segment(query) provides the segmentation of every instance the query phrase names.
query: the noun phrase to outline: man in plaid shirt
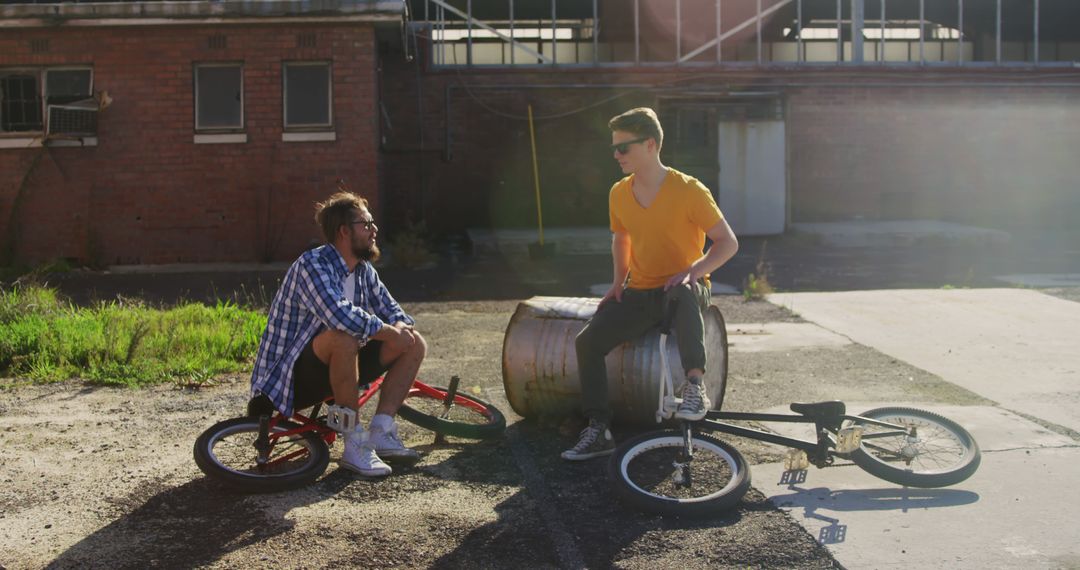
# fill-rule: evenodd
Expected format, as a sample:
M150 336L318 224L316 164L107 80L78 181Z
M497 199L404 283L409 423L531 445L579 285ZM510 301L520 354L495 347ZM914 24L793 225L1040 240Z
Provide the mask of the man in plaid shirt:
M356 415L360 387L386 372L376 411L366 434L361 425L345 433L345 449L340 465L367 476L386 476L393 471L380 457L414 459L419 455L402 444L393 418L407 394L426 353L426 341L413 328L414 320L404 312L381 281L371 263L380 257L376 241L378 229L364 198L341 191L316 206L316 217L327 243L302 254L290 267L270 307L267 327L261 339L252 378L252 396L265 395L281 413L290 414L296 409L312 405L332 392L336 404Z

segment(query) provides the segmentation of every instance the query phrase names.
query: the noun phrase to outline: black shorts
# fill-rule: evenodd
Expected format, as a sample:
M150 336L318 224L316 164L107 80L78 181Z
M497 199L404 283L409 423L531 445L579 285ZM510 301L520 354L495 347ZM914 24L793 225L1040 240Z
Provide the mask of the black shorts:
M294 365L293 373L294 389L294 409L302 409L315 404L332 395L328 365L320 360L313 351L313 344L309 342ZM360 349L357 356L359 372L358 385L366 385L386 373L387 367L382 364L379 357L382 341L371 340Z

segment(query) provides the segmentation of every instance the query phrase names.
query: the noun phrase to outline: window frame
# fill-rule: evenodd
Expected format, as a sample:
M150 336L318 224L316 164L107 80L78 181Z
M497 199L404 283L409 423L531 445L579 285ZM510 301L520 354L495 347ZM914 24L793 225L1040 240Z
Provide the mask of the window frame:
M284 133L334 132L336 127L334 120L335 116L333 103L334 97L333 64L332 60L287 60L282 62L282 128ZM307 123L290 125L288 121L288 67L312 67L320 66L327 68L327 108L328 122L324 124Z
M68 71L88 71L90 75L88 93L85 98L93 98L96 76L94 66L85 64L77 65L35 66L6 66L0 67L0 76L12 74L31 74L35 76L41 121L41 128L37 130L7 131L0 131L0 138L20 138L44 136L49 131L48 120L49 92L47 92L48 76L49 72Z
M193 94L193 127L195 135L204 134L244 133L246 129L246 94L244 61L209 61L207 62L194 62L192 66ZM238 126L200 126L199 70L203 68L235 68L239 69L240 89L240 114Z

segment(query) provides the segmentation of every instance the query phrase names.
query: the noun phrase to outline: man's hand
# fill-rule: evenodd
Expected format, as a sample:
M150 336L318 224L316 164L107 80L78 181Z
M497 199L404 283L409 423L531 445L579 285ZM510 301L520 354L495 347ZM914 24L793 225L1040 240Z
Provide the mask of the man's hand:
M664 290L667 291L673 287L698 281L693 276L693 269L691 267L672 276L664 285Z
M623 292L623 288L621 284L613 284L605 294L597 307L602 306L610 300L613 299L617 302L621 303Z
M402 322L398 322L393 325L388 326L384 324L382 329L376 338L385 342L394 350L402 352L411 347L417 342L418 335L412 327ZM384 335L386 338L378 338Z

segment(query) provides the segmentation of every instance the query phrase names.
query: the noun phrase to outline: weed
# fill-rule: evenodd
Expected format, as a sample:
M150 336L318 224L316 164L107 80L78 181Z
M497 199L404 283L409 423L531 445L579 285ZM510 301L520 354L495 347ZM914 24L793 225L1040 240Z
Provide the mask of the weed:
M769 267L765 260L767 242L763 242L761 252L757 263L755 267L755 271L749 274L744 284L743 292L743 296L746 301L757 301L764 300L766 296L774 292L774 289L768 279L768 275Z

